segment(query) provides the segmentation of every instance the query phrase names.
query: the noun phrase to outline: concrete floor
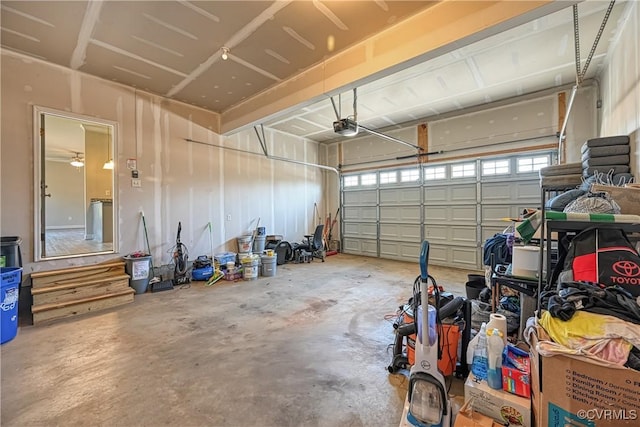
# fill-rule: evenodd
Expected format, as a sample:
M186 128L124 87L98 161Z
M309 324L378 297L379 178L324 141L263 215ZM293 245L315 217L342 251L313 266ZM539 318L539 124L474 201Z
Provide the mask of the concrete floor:
M97 425L250 426L398 426L408 383L405 376L386 372L392 356L388 347L394 339L391 322L384 319L411 296L412 283L419 273L418 264L339 254L321 262L277 266L277 276L237 282L221 281L210 287L196 281L188 288L136 296L134 303L111 310L39 326L20 326L16 339L1 346L1 425L6 426L60 425L71 426ZM441 286L455 294L463 295L468 272L434 267L429 270Z

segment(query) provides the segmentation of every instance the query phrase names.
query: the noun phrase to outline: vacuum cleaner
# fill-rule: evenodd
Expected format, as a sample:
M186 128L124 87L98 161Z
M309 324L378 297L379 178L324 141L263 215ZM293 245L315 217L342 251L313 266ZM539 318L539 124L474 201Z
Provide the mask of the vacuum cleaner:
M403 352L406 338L416 334L418 327L416 318L412 315L413 321L405 322L401 314L393 325L395 332L395 337L393 345L393 354L391 363L387 368L388 372L394 374L403 369L408 370L412 367L407 354ZM456 316L465 306L466 298L459 296L454 298L444 305L436 310L439 319L445 319ZM406 307L401 306L402 314L409 307L416 313L418 303L414 303L414 298L410 298ZM421 276L417 279L421 281Z
M190 282L190 278L187 273L188 271L188 253L187 249L185 245L181 243L180 237L181 233L181 222L179 222L178 226L175 250L173 255L174 267L174 272L173 285L180 285L185 284Z
M428 273L429 242L424 240L421 247L420 258L420 284L421 306L428 309L422 309L422 315L420 315L420 306L416 317L420 319L415 347L415 363L410 370L408 394L407 393L408 407L406 419L401 420L401 425L406 425L424 427L451 427L451 404L448 398L444 376L439 371L437 366L439 349L438 342L437 307L439 303L439 291L434 279ZM436 307L429 306L427 297L429 280L433 285ZM417 295L413 294L416 300Z

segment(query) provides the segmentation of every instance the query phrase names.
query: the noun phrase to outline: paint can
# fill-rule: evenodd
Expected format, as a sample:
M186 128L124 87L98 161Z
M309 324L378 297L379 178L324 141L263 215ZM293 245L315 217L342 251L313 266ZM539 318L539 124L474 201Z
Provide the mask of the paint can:
M262 255L261 259L262 263L261 271L261 275L265 277L270 277L276 275L276 268L277 256Z
M252 249L252 242L253 236L251 235L243 235L237 238L238 248L238 252L242 254L247 254L251 253Z
M243 279L248 281L257 279L258 275L260 257L256 255L250 255L241 259L241 263L243 268Z
M254 240L253 243L253 252L257 254L262 254L265 248L266 239L266 235L257 235Z

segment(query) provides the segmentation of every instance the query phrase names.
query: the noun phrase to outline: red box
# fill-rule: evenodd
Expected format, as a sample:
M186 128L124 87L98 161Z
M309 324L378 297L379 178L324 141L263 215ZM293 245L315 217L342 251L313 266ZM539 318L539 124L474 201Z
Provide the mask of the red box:
M513 394L527 398L530 398L531 394L530 379L530 372L524 372L520 370L512 368L502 367L503 385L503 390Z

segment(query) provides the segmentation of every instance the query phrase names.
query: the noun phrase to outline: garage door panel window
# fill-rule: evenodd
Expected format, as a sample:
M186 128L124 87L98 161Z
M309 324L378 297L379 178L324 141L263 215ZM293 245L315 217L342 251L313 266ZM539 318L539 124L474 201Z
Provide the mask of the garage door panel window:
M379 181L381 185L388 184L393 184L397 182L397 175L398 175L397 171L394 171L390 172L380 172Z
M362 186L369 186L376 185L377 183L377 176L374 172L369 174L364 174L360 176L360 181Z
M401 170L400 172L401 178L401 182L405 183L408 182L415 182L419 181L420 177L419 169L415 168L416 169L409 169Z
M343 181L344 188L345 187L355 187L359 185L359 176L355 175L351 175L353 176L344 176Z
M550 165L550 155L539 155L541 156L525 157L519 157L517 160L517 173L530 173L539 171L540 169Z
M482 161L482 176L503 175L508 175L510 172L510 161L507 159L503 159L501 160L488 160Z
M459 178L476 177L476 166L475 162L470 162L468 163L464 163L451 165L451 178Z
M441 180L446 179L447 175L446 174L446 166L435 166L431 167L424 167L424 180L426 181Z

